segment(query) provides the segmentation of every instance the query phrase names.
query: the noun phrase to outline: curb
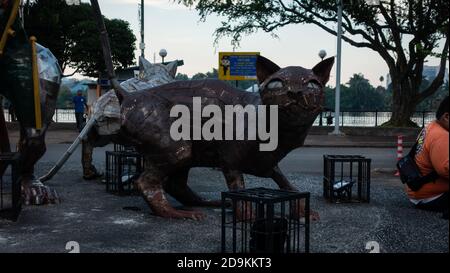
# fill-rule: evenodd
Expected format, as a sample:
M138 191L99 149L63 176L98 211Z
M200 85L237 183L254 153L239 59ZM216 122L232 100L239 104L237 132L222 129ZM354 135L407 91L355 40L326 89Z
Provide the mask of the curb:
M363 143L365 144L358 143L338 144L305 144L301 147L330 147L337 148L341 147L350 148L397 148L397 144L395 143L382 143L374 142L372 143ZM411 148L414 144L415 143L404 143L404 148Z

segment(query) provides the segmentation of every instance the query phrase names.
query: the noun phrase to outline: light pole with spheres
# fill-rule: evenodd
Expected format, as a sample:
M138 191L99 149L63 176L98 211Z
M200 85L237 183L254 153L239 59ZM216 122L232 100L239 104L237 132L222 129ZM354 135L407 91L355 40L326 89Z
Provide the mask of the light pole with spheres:
M162 63L164 64L164 59L167 55L167 53L166 49L162 49L159 51L159 55L160 55L162 59Z

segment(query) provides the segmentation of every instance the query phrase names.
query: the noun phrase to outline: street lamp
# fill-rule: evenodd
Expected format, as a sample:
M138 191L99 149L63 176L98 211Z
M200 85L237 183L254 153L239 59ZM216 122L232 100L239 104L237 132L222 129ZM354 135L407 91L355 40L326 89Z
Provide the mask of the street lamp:
M326 57L327 53L324 49L321 49L318 54L318 56L321 58L322 62L325 57ZM322 112L320 112L319 121L319 126L323 126L323 120L322 122L323 116Z
M342 9L343 5L342 0L337 0L337 9L338 7L337 13L338 17L337 40L337 47L336 70L336 80L335 103L335 127L334 131L329 134L336 135L342 135L339 129L339 125L340 119L339 117L340 113L340 94L341 72L341 48L342 38L341 40L342 34Z
M323 49L321 50L320 50L318 54L322 61L323 61L323 59L327 56L327 52Z
M140 28L141 41L139 45L139 49L141 50L141 55L144 59L145 55L145 49L144 30L144 0L141 0L139 16Z
M167 53L166 49L161 49L159 52L159 54L162 59L162 63L164 63L164 59L167 55Z

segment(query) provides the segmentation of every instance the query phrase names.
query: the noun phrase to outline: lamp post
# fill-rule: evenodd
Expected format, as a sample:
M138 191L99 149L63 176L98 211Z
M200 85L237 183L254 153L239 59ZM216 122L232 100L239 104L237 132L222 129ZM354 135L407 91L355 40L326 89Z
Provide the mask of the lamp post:
M145 48L144 31L144 0L141 0L139 17L140 21L140 31L141 41L139 46L141 51L141 55L144 59L145 55Z
M322 62L325 57L326 57L327 53L324 49L321 49L318 54L318 56L321 58ZM323 126L323 120L322 122L323 116L322 110L320 113L319 120L319 126Z
M337 36L337 45L336 76L336 80L335 103L335 127L334 131L329 134L335 135L342 135L339 129L340 118L340 94L341 72L341 48L342 38L341 40L342 34L342 9L343 5L342 0L337 0L337 9L338 7L337 13L338 17Z
M327 56L327 52L323 49L321 49L318 54L318 55L321 59L323 62L323 59Z
M164 64L164 59L167 55L167 50L165 49L161 49L159 52L159 54L162 59L162 63Z

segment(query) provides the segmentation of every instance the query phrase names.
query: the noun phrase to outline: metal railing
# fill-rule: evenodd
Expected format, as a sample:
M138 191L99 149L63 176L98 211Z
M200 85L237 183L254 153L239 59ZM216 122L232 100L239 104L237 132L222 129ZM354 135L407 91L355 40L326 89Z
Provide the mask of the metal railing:
M53 117L53 121L59 123L76 123L75 114L75 110L73 109L55 109L55 113ZM9 111L6 109L4 109L4 116L6 121L8 122L15 121L14 116L9 114Z
M386 122L391 118L392 112L382 111L344 111L340 112L340 126L371 127L375 127L380 125ZM411 119L414 122L419 126L424 127L428 123L435 119L435 112L431 111L420 111L414 113ZM323 112L318 116L313 125L316 126L334 126L335 124L334 112L328 112Z
M341 126L375 127L380 125L390 119L392 112L378 111L342 111L340 117ZM53 121L59 123L76 123L74 109L56 109L53 117ZM422 127L435 118L435 112L429 111L414 112L412 119L417 125ZM334 126L334 112L328 112L323 112L318 116L313 125L316 126ZM13 118L9 114L8 110L4 110L4 114L6 122L11 122Z

